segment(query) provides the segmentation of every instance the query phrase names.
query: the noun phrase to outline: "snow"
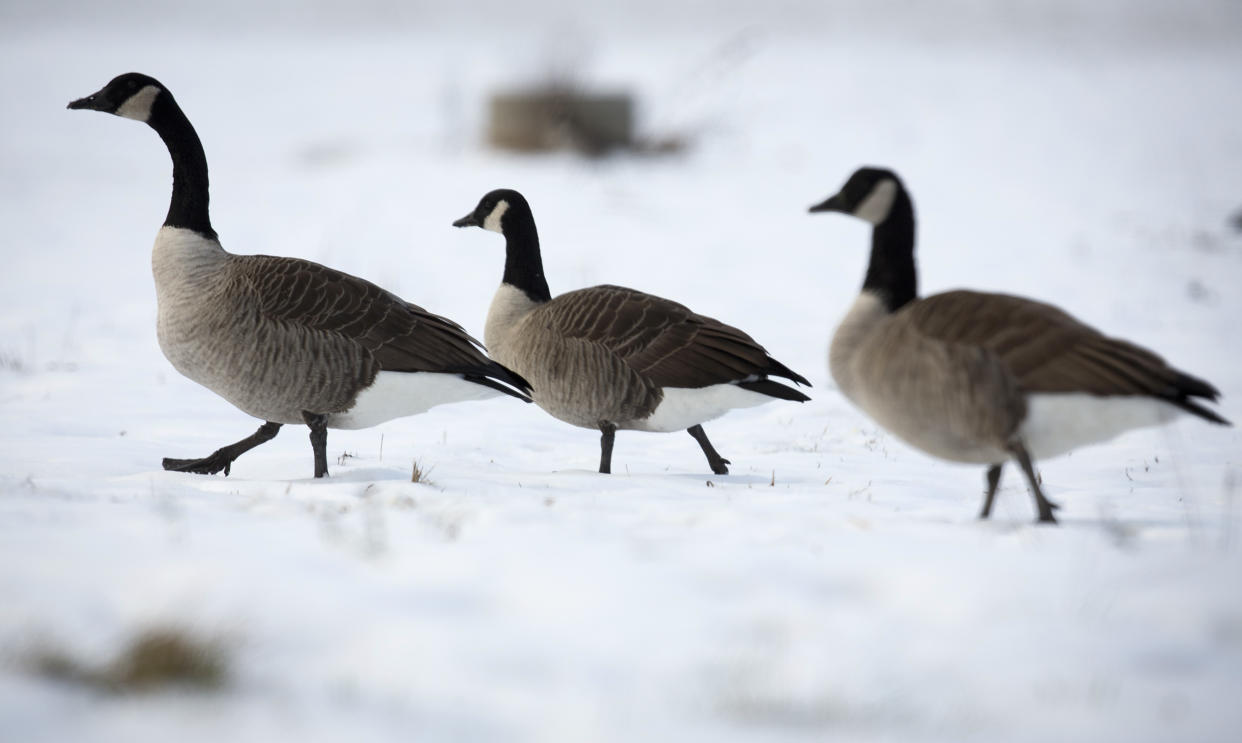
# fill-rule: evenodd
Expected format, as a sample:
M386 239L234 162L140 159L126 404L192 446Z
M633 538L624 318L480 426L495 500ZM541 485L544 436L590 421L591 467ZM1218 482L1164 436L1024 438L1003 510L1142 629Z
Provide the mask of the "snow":
M1240 205L1242 10L1230 0L1120 2L776 3L762 16L747 3L479 4L218 2L203 7L59 1L0 7L0 225L0 692L0 739L25 741L196 740L902 740L1233 740L1242 722L1242 540L1236 512L1240 433L1188 418L1037 465L1064 525L1041 528L1016 469L1007 468L991 522L977 522L984 470L932 461L881 431L836 392L826 371L827 338L856 296L866 261L867 224L807 211L864 163L894 167L912 192L919 221L921 292L967 287L1035 296L1156 351L1222 389L1221 415L1242 420L1242 353L1238 349L1242 237L1227 224ZM776 403L734 412L704 427L734 474L713 477L691 436L620 432L611 476L597 475L598 437L507 398L445 406L368 430L329 432L330 480L314 482L306 429L293 427L236 462L228 479L160 472L159 458L202 456L259 425L171 369L156 345L149 249L167 205L170 164L158 137L134 122L63 107L131 69L166 82L200 132L212 169L213 223L227 249L305 257L369 278L479 334L503 264L496 236L450 226L491 188L517 187L533 204L553 293L606 281L662 294L741 327L814 383L809 404ZM648 132L687 134L695 146L672 158L517 157L482 149L483 95L495 86L531 81L560 64L590 82L638 92ZM103 694L31 675L21 661L31 646L50 640L89 660L106 660L134 632L163 623L231 639L232 681L218 693ZM408 482L416 459L431 482Z

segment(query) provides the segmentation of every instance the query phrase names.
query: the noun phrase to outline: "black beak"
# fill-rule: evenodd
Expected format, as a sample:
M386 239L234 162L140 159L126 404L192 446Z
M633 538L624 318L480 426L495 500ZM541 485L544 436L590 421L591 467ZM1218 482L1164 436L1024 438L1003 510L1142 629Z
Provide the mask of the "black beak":
M461 228L464 227L477 226L481 226L481 225L474 212L473 212L453 222L453 226Z
M811 206L808 211L811 213L822 212L847 212L842 195L839 193L818 204Z
M111 109L111 104L103 94L102 90L88 96L70 102L67 106L68 109L80 109L104 111Z

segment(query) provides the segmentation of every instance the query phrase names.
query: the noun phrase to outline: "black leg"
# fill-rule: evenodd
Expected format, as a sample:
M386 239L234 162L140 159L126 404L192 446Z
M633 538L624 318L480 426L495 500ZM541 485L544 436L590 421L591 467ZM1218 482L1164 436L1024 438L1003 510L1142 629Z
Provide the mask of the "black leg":
M1043 494L1036 477L1031 459L1024 446L1019 442L1010 443L1010 449L1023 471L1036 502L1039 515L1038 522L1043 523L1057 523L1054 513L1058 506L1047 500Z
M205 474L215 474L222 470L226 476L230 473L231 463L249 450L274 438L281 427L281 423L269 422L264 423L254 434L233 444L220 448L208 456L200 459L185 459L163 458L162 465L165 470Z
M707 458L710 467L715 474L720 475L727 475L729 472L727 465L732 463L720 456L710 443L701 424L697 424L687 429L687 432L698 442Z
M303 418L310 429L310 441L312 445L314 457L314 477L319 478L327 476L328 472L326 452L327 430L327 416L322 414L316 414L303 411Z
M612 453L616 429L616 426L609 422L605 421L600 423L601 437L601 456L599 472L603 474L610 474Z
M998 487L1002 470L1002 463L990 466L986 473L987 483L987 489L983 506L979 516L980 519L988 519L994 501L994 497Z

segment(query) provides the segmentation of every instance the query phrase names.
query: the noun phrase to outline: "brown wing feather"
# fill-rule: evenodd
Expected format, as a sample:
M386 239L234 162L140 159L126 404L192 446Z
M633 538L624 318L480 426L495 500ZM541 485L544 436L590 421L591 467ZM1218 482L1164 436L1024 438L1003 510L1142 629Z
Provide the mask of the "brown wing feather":
M291 258L267 256L241 256L250 264L244 273L253 284L260 312L271 320L295 325L348 340L364 348L378 365L378 370L410 372L443 372L497 378L524 389L525 382L481 353L481 344L453 321L429 312L367 281L313 262Z
M955 290L916 301L900 311L923 336L953 344L983 348L997 356L1010 369L1024 391L1036 393L1085 393L1097 395L1146 395L1165 399L1201 415L1202 408L1186 399L1197 396L1215 400L1219 393L1210 384L1172 368L1158 355L1126 341L1108 337L1052 305L1014 296Z
M771 375L785 377L802 384L810 383L770 357L762 346L747 334L712 318L697 314L679 303L620 286L602 285L561 295L548 304L541 317L551 330L562 337L580 339L603 347L658 386L695 388Z

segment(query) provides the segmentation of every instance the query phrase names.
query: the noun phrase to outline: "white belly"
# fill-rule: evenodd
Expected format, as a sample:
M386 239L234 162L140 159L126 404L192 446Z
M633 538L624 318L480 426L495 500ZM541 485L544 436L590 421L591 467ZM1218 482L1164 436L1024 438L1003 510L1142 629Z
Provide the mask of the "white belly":
M353 406L345 412L332 415L329 419L329 427L341 429L358 429L370 427L389 420L422 413L439 404L484 399L501 395L499 391L464 379L461 375L446 373L380 371L372 385L361 392Z
M1079 393L1065 394L1036 394L1027 396L1028 414L1018 430L1031 455L1037 460L1059 455L1082 446L1109 440L1129 430L1162 424L1178 416L1182 411L1175 406L1153 398L1134 396L1116 396L1102 397Z
M777 399L770 396L744 389L735 384L720 384L701 388L663 388L663 398L652 414L646 418L635 421L627 425L628 429L657 432L669 432L681 430L714 419L735 408L751 407Z

